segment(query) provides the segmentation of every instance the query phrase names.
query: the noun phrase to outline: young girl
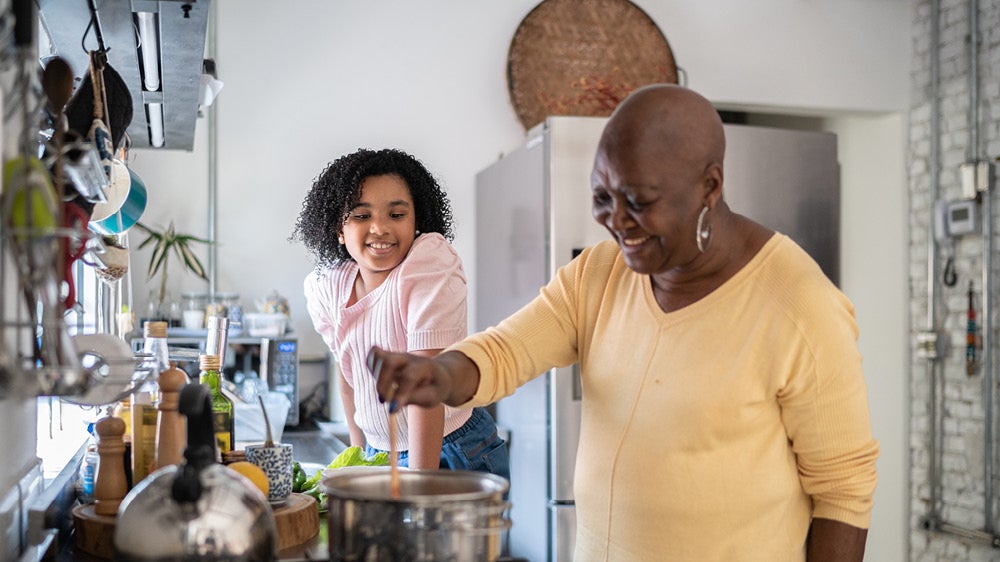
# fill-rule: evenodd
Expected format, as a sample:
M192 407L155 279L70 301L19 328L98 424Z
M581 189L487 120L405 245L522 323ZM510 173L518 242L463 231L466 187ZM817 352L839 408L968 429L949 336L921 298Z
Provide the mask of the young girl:
M390 438L395 439L400 465L412 468L444 468L485 471L509 478L509 463L505 441L498 437L495 422L483 408L459 409L443 406L427 409L410 405L399 412L396 436L388 435L388 406L378 400L374 377L365 364L371 346L431 356L467 335L466 282L460 258L449 242L453 237L451 205L436 181L421 163L409 154L391 148L375 151L363 149L335 160L319 175L305 199L292 238L301 240L316 260L316 270L305 278L304 289L312 324L336 356L340 373L338 382L350 433L351 445L365 447L368 454L390 450Z

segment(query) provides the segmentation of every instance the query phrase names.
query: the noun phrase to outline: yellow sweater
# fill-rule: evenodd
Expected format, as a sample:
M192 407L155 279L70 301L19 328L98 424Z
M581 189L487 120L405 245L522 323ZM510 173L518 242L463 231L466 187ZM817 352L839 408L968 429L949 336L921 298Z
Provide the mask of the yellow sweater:
M675 312L664 313L655 302L649 278L627 269L613 240L596 245L560 271L535 300L497 326L451 347L471 357L481 371L480 385L469 405L488 404L514 392L517 386L554 367L580 362L583 390L581 435L574 483L577 511L576 560L765 561L805 560L804 544L812 515L868 528L876 479L877 443L872 436L852 305L803 250L785 236L776 233L746 267L704 299Z

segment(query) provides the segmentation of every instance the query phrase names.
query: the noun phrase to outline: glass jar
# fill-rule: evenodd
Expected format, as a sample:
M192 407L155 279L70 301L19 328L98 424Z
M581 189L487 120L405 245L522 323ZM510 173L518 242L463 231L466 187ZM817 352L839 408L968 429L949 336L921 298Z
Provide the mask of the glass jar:
M243 314L242 306L239 301L239 293L219 293L216 298L226 307L226 315L229 320L229 330L230 334L236 336L242 334Z
M200 310L204 312L206 306L208 302L208 296L206 293L190 292L182 292L181 296L182 298L182 304L183 310Z

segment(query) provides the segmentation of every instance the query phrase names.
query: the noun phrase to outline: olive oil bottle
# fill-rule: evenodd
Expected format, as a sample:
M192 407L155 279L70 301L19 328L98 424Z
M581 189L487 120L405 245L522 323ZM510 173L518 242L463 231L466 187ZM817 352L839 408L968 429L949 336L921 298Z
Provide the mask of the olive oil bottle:
M131 444L131 471L133 484L137 484L155 469L155 442L158 411L157 406L159 399L158 377L161 372L169 368L169 354L167 344L167 322L147 321L144 325L143 353L151 356L153 375L131 395L129 428Z
M217 461L221 462L223 454L233 450L234 442L234 407L232 402L222 391L222 376L220 368L220 358L216 355L200 355L200 369L199 382L210 388L213 413L213 427L216 438L217 448L216 454Z

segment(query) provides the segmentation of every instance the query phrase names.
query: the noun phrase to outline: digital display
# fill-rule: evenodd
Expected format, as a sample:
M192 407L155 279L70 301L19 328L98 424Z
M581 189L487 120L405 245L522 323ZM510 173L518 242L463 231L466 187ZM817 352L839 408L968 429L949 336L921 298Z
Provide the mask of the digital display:
M964 221L969 219L969 211L968 207L956 207L951 209L952 217L952 221Z
M279 352L288 353L294 353L296 349L296 342L292 341L286 341L277 343L277 348Z

